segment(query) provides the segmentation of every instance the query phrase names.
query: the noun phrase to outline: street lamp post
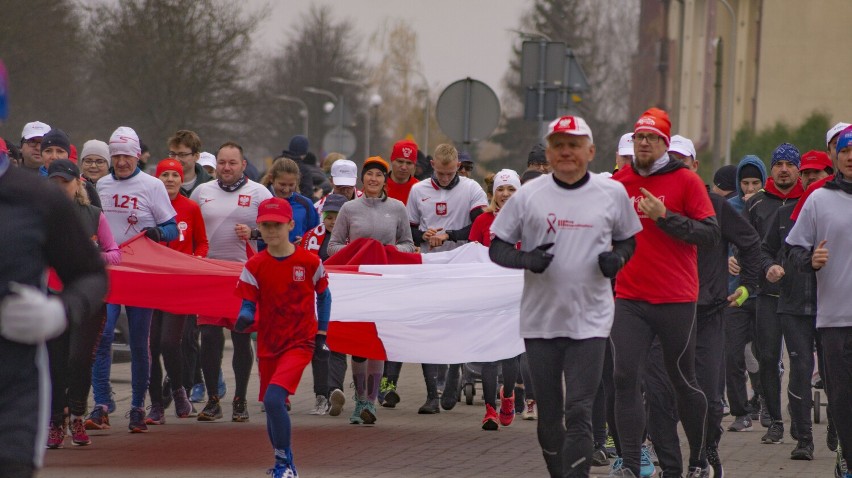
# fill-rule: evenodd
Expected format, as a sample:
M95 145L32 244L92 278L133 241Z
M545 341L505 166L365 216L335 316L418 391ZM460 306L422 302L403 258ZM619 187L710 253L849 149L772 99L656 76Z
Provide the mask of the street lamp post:
M370 98L367 112L366 121L365 148L365 159L370 157L371 153L370 145L371 143L371 123L372 109L381 105L382 99L380 95L375 92Z
M305 137L309 136L309 111L306 103L302 100L296 97L285 95L277 95L278 99L299 104L302 108L300 111L300 115L303 119L303 129Z
M327 90L317 88L313 87L304 87L303 91L314 94L325 96L331 99L335 106L340 108L339 127L342 134L343 127L343 118L342 113L343 111L342 94L339 103L337 95ZM337 149L341 149L341 143L340 145L342 135L337 135Z

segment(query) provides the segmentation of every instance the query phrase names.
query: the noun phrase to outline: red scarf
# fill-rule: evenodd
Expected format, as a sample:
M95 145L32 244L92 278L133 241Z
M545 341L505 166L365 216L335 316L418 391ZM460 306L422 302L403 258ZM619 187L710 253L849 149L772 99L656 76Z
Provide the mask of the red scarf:
M796 183L790 191L785 194L780 191L775 184L773 179L770 177L767 181L764 188L765 192L766 192L782 199L793 199L800 198L804 192L804 189L800 180L797 179Z

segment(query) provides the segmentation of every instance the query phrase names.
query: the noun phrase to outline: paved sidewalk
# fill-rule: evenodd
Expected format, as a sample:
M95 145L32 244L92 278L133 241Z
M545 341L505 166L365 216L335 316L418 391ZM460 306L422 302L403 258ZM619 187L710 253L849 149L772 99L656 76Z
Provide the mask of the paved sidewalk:
M494 432L481 431L480 424L484 409L479 395L473 407L460 402L453 410L435 415L418 415L416 411L426 396L419 365L407 365L403 368L400 390L402 401L395 409L379 408L377 425L373 426L349 425L348 417L352 410L351 389L347 391L347 404L339 417L307 415L314 402L310 367L306 370L297 395L293 397L291 414L295 460L301 477L381 478L390 477L546 477L547 473L536 438L536 422L518 420L510 427ZM111 416L112 430L91 433L93 444L88 447L73 447L69 438L64 449L46 451L46 467L38 474L39 478L59 477L80 478L118 477L260 477L272 463L272 454L266 432L265 417L258 402L250 401L251 422L233 423L229 421L233 388L229 348L223 361L229 392L223 403L224 420L212 424L174 418L172 408L167 411L167 425L152 427L148 434L128 434L126 413L130 404L129 363L113 366L113 386L117 394L118 411ZM835 455L825 447L825 419L815 427L816 459L812 462L791 461L788 456L795 444L788 434L783 445L763 445L758 442L765 430L758 425L748 433L725 433L720 450L729 477L831 477ZM249 397L256 397L259 384L255 373L250 382ZM593 468L592 476L607 476L608 468ZM685 437L681 433L684 455L688 454ZM731 417L725 417L725 426L731 422Z

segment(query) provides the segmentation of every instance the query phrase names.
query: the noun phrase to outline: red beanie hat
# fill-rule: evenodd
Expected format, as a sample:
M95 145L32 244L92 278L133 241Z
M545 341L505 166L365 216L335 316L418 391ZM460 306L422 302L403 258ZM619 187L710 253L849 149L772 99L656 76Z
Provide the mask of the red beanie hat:
M670 145L670 139L671 123L667 113L659 108L651 108L642 114L635 124L634 129L634 134L643 131L647 131L663 137L666 144Z
M183 183L184 177L183 168L180 162L174 159L168 158L162 160L157 164L156 173L156 177L159 178L162 173L166 171L174 171L178 173Z
M418 147L416 143L410 140L400 140L394 144L390 159L392 161L396 159L405 159L417 163L417 155Z

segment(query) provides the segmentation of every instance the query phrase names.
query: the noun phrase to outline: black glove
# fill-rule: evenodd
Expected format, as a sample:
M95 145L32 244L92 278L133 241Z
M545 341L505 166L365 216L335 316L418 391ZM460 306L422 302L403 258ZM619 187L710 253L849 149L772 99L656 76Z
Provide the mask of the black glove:
M142 230L144 231L146 236L155 242L162 242L162 235L161 231L159 227L147 227Z
M611 251L607 251L599 254L598 259L598 265L603 275L608 278L613 279L624 265L623 259L617 254Z
M315 344L314 357L320 360L328 360L330 355L330 351L326 343L327 336L324 334L316 334L315 339Z
M534 250L526 252L524 256L524 268L534 273L542 273L550 264L554 256L546 251L554 245L552 242L539 245Z
M255 318L243 315L240 315L237 320L234 326L234 331L240 333L244 332L247 329L254 323L254 319Z

